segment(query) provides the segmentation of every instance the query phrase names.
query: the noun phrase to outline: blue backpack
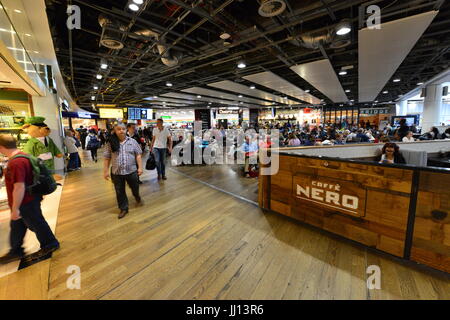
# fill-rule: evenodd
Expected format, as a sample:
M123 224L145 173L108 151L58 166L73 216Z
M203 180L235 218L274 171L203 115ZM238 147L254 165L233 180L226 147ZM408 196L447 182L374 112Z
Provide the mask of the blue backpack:
M87 146L87 150L95 149L99 148L100 143L97 137L95 136L90 136L90 139Z

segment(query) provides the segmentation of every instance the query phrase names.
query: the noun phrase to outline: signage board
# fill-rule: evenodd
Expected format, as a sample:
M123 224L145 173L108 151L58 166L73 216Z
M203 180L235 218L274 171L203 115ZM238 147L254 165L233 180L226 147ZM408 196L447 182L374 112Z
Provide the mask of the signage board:
M334 211L338 213L359 217L365 216L366 189L362 188L358 183L329 178L300 174L293 177L293 193L297 201L305 205L316 207L329 211Z
M100 118L107 119L123 119L124 117L124 113L122 108L98 108L99 112Z

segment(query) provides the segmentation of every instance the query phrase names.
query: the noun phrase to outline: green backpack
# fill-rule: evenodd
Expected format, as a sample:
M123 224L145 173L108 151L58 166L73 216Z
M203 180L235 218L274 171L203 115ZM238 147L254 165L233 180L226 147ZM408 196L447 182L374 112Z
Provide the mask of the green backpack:
M26 187L28 192L33 195L38 195L42 196L50 194L54 192L57 188L57 184L50 171L45 165L43 160L29 155L20 154L13 157L12 159L19 158L25 158L29 160L31 164L33 173L33 181L32 185Z

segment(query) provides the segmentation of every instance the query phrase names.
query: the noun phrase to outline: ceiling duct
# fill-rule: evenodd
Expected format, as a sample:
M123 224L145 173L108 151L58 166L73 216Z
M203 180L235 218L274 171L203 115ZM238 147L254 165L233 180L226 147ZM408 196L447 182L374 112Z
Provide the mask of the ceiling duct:
M169 67L177 66L182 57L182 53L178 51L172 49L167 51L167 46L164 38L160 38L160 34L152 30L146 30L142 30L135 32L135 34L141 36L154 38L158 42L157 47L158 52L162 56L161 60L163 64Z
M282 13L286 8L286 3L282 0L262 0L258 12L261 16L266 17L273 17L278 15Z
M99 23L102 28L102 35L100 40L100 44L105 47L110 49L117 50L123 49L124 45L121 40L121 34L118 30L122 30L123 32L123 27L116 22L112 19L103 14L100 14L98 20Z

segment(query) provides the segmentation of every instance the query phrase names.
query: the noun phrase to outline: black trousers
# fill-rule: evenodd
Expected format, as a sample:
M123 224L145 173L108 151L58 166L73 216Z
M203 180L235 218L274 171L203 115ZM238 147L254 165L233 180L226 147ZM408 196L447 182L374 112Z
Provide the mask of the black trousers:
M41 197L38 197L30 202L21 206L19 210L22 218L18 220L11 220L10 224L11 230L10 237L11 253L18 254L22 254L23 250L22 245L27 229L29 229L35 233L38 240L39 240L41 249L47 248L60 245L58 241L55 237L52 231L42 214L41 207Z
M129 205L128 204L128 198L126 192L126 183L132 191L132 193L136 200L140 200L139 189L139 177L136 171L134 173L126 175L117 175L111 174L111 178L114 185L119 209L124 210L128 210Z
M91 148L93 149L90 149L91 155L93 161L97 160L97 150L99 149L95 148Z

